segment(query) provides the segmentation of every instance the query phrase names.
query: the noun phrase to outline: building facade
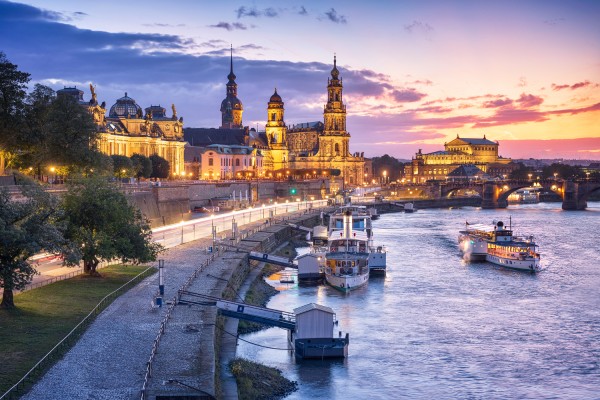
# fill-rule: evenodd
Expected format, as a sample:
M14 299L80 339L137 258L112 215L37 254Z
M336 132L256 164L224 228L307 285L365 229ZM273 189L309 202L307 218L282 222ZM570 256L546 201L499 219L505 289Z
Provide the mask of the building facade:
M365 175L365 157L359 153L351 154L349 149L350 135L346 128L346 107L343 101L343 86L335 59L327 87L328 99L323 112L323 121L297 124L289 128L285 122L285 109L283 100L276 89L267 103L267 120L264 133L242 126L243 105L237 97L237 87L231 56L230 71L226 88L226 97L221 104L222 123L220 129L194 128L185 128L185 139L193 146L207 147L211 145L242 146L249 146L259 152L262 159L262 167L253 174L262 178L322 176L340 175L347 185L359 185L365 182L365 176L370 176L370 172ZM200 178L205 179L205 170L206 166L202 160ZM212 176L220 176L214 172ZM232 176L237 177L237 172Z
M172 115L167 117L165 107L151 105L144 110L126 93L124 97L119 98L110 109L107 118L105 102L98 104L97 98L94 87L90 84L90 89L92 96L91 100L87 102L83 100L83 91L76 88L65 88L57 91L57 95L73 97L90 112L100 133L98 147L101 152L107 155L120 155L130 157L134 154L139 154L148 157L155 154L166 159L169 163L171 176L181 176L185 174L184 161L183 118L177 118L176 106L172 105Z
M488 140L485 136L482 138L461 138L457 135L456 139L444 144L446 150L429 153L422 153L421 148L410 163L406 165L404 169L404 175L405 181L412 183L423 183L429 180L446 180L451 173L460 166L465 165L474 165L488 176L494 176L502 170L507 176L513 168L512 160L498 155L499 143Z

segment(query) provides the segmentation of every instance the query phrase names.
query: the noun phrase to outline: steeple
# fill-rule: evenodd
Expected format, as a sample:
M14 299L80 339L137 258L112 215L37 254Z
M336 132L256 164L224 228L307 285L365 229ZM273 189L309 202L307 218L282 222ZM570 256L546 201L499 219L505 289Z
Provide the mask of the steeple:
M232 45L230 51L230 73L227 75L228 81L226 85L226 98L222 101L220 110L222 114L222 121L221 128L243 128L242 120L243 106L241 102L237 97L237 83L235 82L236 76L233 71Z
M233 71L233 65L232 50L232 46L231 44L230 53L230 72L228 76L227 76L230 82L231 83L235 83L236 76Z
M336 62L336 56L334 52L334 66L331 72L331 75L333 79L337 80L339 76L339 70L337 69Z

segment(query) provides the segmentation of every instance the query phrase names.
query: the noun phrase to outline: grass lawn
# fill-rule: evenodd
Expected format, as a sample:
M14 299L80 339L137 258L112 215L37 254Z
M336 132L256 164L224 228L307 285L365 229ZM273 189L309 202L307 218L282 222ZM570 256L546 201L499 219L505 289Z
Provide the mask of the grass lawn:
M115 265L100 270L102 277L79 276L15 295L14 300L17 308L13 310L0 309L0 396L13 385L80 322L105 296L121 286L147 268L146 266L133 266Z

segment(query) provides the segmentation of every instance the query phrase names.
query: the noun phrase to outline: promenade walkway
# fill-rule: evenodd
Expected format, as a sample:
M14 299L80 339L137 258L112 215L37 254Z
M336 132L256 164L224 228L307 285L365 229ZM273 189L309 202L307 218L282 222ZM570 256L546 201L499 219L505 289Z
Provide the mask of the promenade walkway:
M116 300L98 317L74 347L41 378L24 399L140 399L148 359L167 307L153 308L151 303L158 289L157 274L146 279ZM170 391L168 381L181 382L195 389L189 389L188 395L198 395L201 389L213 394L215 372L214 368L214 321L217 310L213 307L176 307L168 323L155 359L153 377L148 384L148 393ZM169 301L196 270L212 256L205 251L212 239L204 238L172 247L160 257L165 260L165 300ZM246 253L227 252L204 268L187 289L219 296L231 277L233 266L242 261ZM230 380L223 389L226 399L237 398ZM263 221L247 224L244 229L249 230L263 225ZM180 384L176 394L184 394ZM213 365L201 371L198 366Z

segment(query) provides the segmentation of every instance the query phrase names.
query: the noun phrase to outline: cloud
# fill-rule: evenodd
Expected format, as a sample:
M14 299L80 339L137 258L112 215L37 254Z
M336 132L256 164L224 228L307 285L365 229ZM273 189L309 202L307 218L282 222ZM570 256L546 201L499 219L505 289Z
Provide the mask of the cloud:
M263 16L271 18L278 17L280 13L275 9L271 7L267 8L263 10L260 10L255 7L248 7L242 6L235 10L238 19L246 17L250 17L257 18Z
M247 26L241 23L236 22L232 23L224 22L219 22L219 23L212 25L208 25L208 27L213 28L222 28L228 30L226 31L241 30L248 30Z
M528 84L526 77L522 76L519 79L519 84L518 82L517 87L526 87Z
M227 44L227 42L223 40L219 39L214 39L204 42L200 43L198 46L202 47L217 48L223 47L223 46Z
M300 10L298 12L299 15L304 15L304 16L308 15L308 12L304 6L300 6Z
M412 88L406 88L408 89L393 90L392 94L394 98L397 102L414 102L419 101L426 96L426 94L419 92Z
M325 12L325 16L329 21L340 24L346 24L347 20L345 16L340 14L333 8L331 8L331 9Z
M548 25L553 26L564 23L566 21L565 18L553 18L555 19L545 20L544 19L543 23Z
M493 108L509 106L513 104L513 100L508 98L502 98L504 99L500 99L484 102L482 107L487 108Z
M158 23L148 23L146 24L142 24L143 26L150 27L182 27L186 26L184 23L178 24Z
M565 89L575 90L581 88L590 86L595 87L596 87L600 86L600 85L591 83L589 80L584 80L586 81L578 82L572 85L566 84L559 85L552 83L551 88L555 91L557 91Z
M539 96L534 96L536 95L521 93L520 98L515 101L521 106L527 108L529 108L538 106L542 104L544 100Z
M419 34L423 36L426 40L431 40L434 29L429 24L419 21L415 20L410 24L405 24L404 29L407 33L412 34Z

